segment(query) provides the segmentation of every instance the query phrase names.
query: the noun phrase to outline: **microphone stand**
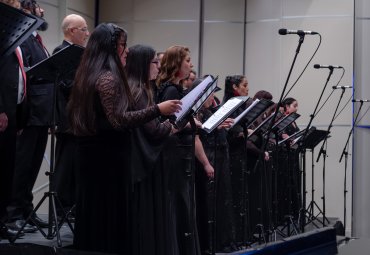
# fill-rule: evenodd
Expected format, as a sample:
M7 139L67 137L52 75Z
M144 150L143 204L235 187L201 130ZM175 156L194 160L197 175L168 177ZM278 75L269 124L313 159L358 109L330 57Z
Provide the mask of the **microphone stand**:
M300 51L301 46L304 42L305 34L297 34L299 35L299 39L295 54L289 71L287 78L282 91L278 103L277 101L277 106L274 113L273 114L271 122L266 135L269 138L271 133L272 133L272 128L274 124L276 118L279 111L279 106L281 103L285 94L289 80L297 58ZM270 139L266 139L262 147L262 150L265 151L269 140ZM259 164L261 159L258 159L256 163L255 169ZM271 215L270 213L269 216L269 222L272 222ZM278 227L274 226L274 229ZM275 231L271 231L272 234Z
M330 79L333 73L333 68L329 68L329 73L323 89L317 102L314 110L312 114L310 115L310 119L301 140L302 141L299 145L299 147L303 148L302 151L302 175L303 175L302 182L303 187L302 194L303 192L302 202L302 206L300 210L300 221L301 233L304 233L304 228L306 224L305 221L307 211L308 213L308 209L309 208L305 209L306 201L306 192L307 194L306 187L306 155L305 157L306 150L303 145L306 137L307 136L312 123L315 116L323 95ZM314 201L311 201L310 207Z
M317 163L319 160L321 155L323 155L323 194L322 198L323 204L323 212L322 210L323 218L323 227L325 227L325 219L329 224L329 220L326 218L325 211L326 213L325 201L326 203L325 196L325 176L326 164L326 160L327 154L325 149L323 148L328 145L327 144L328 135L327 135L324 140L320 149L320 151L316 161ZM345 91L345 88L342 88L342 92L332 118L327 130L328 134L329 134L330 131L332 127L332 124L336 116L336 114Z
M345 157L344 172L344 220L343 218L344 224L344 230L346 230L346 206L347 188L347 183L346 185L347 180L347 176L348 156L348 152L349 140L352 134L361 110L363 106L363 101L361 101L360 104L359 108L354 121L351 129L348 135L346 142L339 160L339 163L341 163L343 156Z

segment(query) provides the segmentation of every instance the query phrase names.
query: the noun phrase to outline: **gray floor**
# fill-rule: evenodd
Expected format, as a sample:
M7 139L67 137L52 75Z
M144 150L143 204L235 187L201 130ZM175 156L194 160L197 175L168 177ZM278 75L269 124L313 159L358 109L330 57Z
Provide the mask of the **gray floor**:
M44 237L44 235L40 232L42 231L37 231L34 233L27 233L23 236L19 238L15 241L16 245L18 243L29 243L47 246L52 247L58 247L58 238L56 237L54 229L53 228L52 233L54 232L54 236L51 238ZM67 247L72 245L73 241L73 235L71 230L68 225L69 224L64 224L59 231L60 237L60 242L62 246L63 247ZM38 214L39 217L45 220L47 220L47 215ZM45 232L46 236L48 235L48 228L41 229ZM1 239L0 244L6 243L10 242L7 240L2 240Z
M15 241L15 244L34 244L52 247L59 247L57 237L55 236L49 239L43 236L41 232L38 231L34 233L28 233L23 236ZM73 239L73 235L68 225L64 224L60 230L60 240L62 247L68 248L72 245ZM247 249L238 252L233 254L237 254L241 252L245 252L249 250L253 250L260 247L262 247L266 244L258 244L256 243ZM314 224L310 224L306 226L305 231L306 232L317 228ZM329 218L330 223L327 225L333 226L337 220L336 218ZM276 238L277 241L283 238L278 232ZM6 240L1 240L0 245L10 243ZM338 237L338 243L345 239L345 237ZM43 219L47 219L47 215L38 215ZM44 227L43 231L47 234L48 233L48 229ZM275 238L274 236L272 236L270 242L273 242ZM217 253L220 255L225 253ZM316 225L319 225L318 222Z

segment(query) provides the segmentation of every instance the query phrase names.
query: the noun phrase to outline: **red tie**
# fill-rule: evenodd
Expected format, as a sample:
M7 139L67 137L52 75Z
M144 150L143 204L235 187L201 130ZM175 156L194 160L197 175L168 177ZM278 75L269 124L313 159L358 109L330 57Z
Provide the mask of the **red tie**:
M48 56L50 55L48 51L44 45L42 40L41 36L37 33L35 37L38 41Z
M22 75L23 79L23 84L24 92L22 98L23 99L25 98L27 90L26 89L26 74L24 68L23 62L19 48L16 48L15 52L19 63L19 67L21 70Z

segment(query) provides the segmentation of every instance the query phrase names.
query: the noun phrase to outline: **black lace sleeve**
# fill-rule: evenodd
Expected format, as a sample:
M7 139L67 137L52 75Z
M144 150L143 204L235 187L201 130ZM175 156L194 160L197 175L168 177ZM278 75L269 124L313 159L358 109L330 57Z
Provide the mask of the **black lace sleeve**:
M131 127L136 127L141 125L160 116L160 112L158 106L154 105L142 110L135 111L131 111L123 112L119 114L116 113L116 104L115 104L117 97L119 97L118 89L114 86L112 74L108 72L102 75L101 75L96 84L96 89L98 93L100 100L102 106L105 114L109 122L114 129L119 129Z
M156 118L148 122L143 125L143 130L146 135L151 139L156 140L161 139L166 137L170 134L172 127L171 123L167 120L165 122L161 123L158 118ZM147 106L148 100L146 95L142 94L141 98L138 101L135 106L137 110L146 108Z

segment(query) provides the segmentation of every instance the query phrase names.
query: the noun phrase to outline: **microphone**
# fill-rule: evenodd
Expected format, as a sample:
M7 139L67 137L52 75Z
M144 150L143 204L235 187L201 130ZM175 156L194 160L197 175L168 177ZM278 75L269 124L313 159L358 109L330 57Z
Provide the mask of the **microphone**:
M293 34L303 35L308 34L312 35L319 34L318 32L311 31L295 30L289 30L284 28L280 28L282 29L279 29L279 33L280 35Z
M331 88L336 89L343 89L352 88L352 86L334 86Z
M326 68L332 69L334 68L338 68L343 69L343 67L341 66L328 65L324 65L316 64L314 66L315 69Z
M370 102L370 100L366 99L353 99L352 102L362 102L360 103L366 102Z

